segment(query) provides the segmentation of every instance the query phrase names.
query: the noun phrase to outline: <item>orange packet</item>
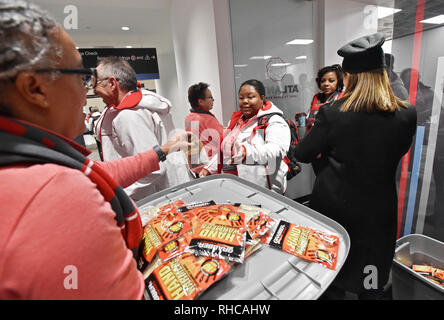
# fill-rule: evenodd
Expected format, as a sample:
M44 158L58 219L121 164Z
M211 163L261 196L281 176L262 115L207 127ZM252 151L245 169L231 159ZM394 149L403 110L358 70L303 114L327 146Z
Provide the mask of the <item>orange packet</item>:
M144 226L150 221L157 216L167 210L173 207L180 207L185 205L185 204L182 200L178 200L171 203L165 203L160 205L154 206L150 206L140 211L143 222L143 226Z
M433 268L432 275L436 278L437 278L442 281L444 281L444 270L436 268Z
M241 230L240 228L227 226L222 224L204 223L198 226L192 237L188 250L200 256L206 256L227 259L225 260L242 263L244 258L246 232Z
M145 298L152 300L193 300L198 295L199 290L191 276L181 263L179 257L172 259L156 268L152 273L145 281Z
M180 206L178 206L178 211L181 213L187 212L191 211L196 208L200 208L215 205L216 203L212 200L205 202L198 202L190 203L186 205Z
M159 210L158 214L164 213L169 211L170 209L177 208L187 205L181 200L176 200L176 201L163 205L159 208Z
M274 224L275 220L267 215L261 212L259 212L259 213L253 216L247 223L247 228L248 232L247 237L247 241L256 239L256 238L264 236L270 229Z
M149 224L145 226L142 238L142 243L141 247L142 253L140 257L140 268L142 269L148 264L152 262L157 252L157 249L161 247L162 242L160 237L152 226Z
M189 251L200 256L207 256L225 259L229 261L238 262L242 263L244 258L246 235L246 231L244 219L244 214L236 211L234 206L229 205L217 205L204 208L196 209L194 212L199 221L199 223L194 233L189 246Z
M191 230L192 226L190 221L184 217L178 211L175 207L173 207L166 210L161 213L155 218L150 221L145 228L145 229L151 226L156 232L160 239L160 246L163 246L187 232Z
M306 260L321 264L331 269L335 270L336 268L339 243L339 237L334 235L289 223L281 219L275 228L269 241L269 245L287 252Z
M195 214L195 211L200 208L208 206L215 205L215 202L211 200L212 201L206 202L198 202L189 204L185 206L179 207L177 208L184 218L185 219L191 223L193 232L195 230L196 230L199 220Z
M186 253L181 256L181 262L188 271L192 276L194 281L199 289L199 295L208 288L214 283L220 280L231 268L229 264L222 259L215 258L211 257L197 257L190 253Z
M433 267L425 265L413 265L412 267L413 271L423 274L432 275L433 271Z
M176 239L169 242L164 246L160 249L158 250L158 254L162 261L163 262L165 262L171 259L184 253L188 246L191 240L192 235L191 231L184 234Z
M204 207L198 207L193 210L194 215L202 222L211 223L219 221L224 221L224 224L230 224L233 226L244 226L244 214L237 211L235 206L227 204L217 204Z
M179 213L176 208L177 205L184 205L183 201L179 200L172 203L164 205L159 208L158 215L152 219L145 225L142 240L142 253L139 265L142 269L147 264L151 263L159 248L163 247L169 242L177 238L183 234L191 230L192 226L190 222Z
M226 262L220 259L201 257L196 257L191 254L187 253L172 259L158 267L145 281L145 298L155 300L192 300L214 283L219 280L229 271L230 267Z

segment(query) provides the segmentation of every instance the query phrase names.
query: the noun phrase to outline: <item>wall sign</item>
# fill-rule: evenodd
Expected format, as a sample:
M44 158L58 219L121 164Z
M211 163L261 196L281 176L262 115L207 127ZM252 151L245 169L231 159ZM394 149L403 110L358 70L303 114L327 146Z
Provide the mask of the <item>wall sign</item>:
M120 57L129 63L133 67L136 72L138 81L139 80L160 79L156 49L154 48L82 48L78 50L82 56L84 67L88 68L92 68L96 67L99 61L105 57L114 56Z

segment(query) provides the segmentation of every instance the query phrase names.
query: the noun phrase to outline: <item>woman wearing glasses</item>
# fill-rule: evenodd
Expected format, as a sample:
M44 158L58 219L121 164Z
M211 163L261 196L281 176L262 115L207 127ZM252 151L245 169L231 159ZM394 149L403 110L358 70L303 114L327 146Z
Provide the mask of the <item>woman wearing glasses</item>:
M94 71L82 69L82 60L70 36L38 7L23 1L0 0L0 191L0 210L3 214L0 226L0 299L141 299L145 283L132 254L136 252L142 234L140 217L135 206L119 185L126 186L153 171L159 169L159 162L172 147L187 147L186 136L178 137L157 148L125 159L103 163L87 159L88 151L71 140L85 130L83 108L86 103L87 82Z
M202 169L206 159L210 159L218 152L223 135L224 128L219 122L215 116L210 112L213 108L214 99L207 83L200 82L193 85L188 88L188 100L191 107L190 112L185 118L185 129L197 136L204 149L205 154L194 161L193 154L190 152L188 156L189 165L193 172L198 175Z

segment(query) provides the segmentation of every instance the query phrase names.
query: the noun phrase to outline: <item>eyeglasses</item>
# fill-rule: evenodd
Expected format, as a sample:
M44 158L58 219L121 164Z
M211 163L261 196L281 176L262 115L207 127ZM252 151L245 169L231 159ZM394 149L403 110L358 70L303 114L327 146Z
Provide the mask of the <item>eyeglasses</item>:
M109 79L109 77L105 77L107 78L99 79L96 78L94 87L96 87L99 82L105 81Z
M97 80L97 70L94 68L78 68L54 69L48 68L50 69L39 69L34 71L34 72L39 73L50 73L55 72L53 73L72 74L78 74L82 75L82 77L83 85L88 89L94 89L99 81L104 80L106 79Z

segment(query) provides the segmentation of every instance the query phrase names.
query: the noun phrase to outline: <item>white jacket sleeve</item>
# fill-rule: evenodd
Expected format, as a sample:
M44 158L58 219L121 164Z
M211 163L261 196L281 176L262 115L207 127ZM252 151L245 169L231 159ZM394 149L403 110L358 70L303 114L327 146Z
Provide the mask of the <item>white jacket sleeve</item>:
M210 172L212 174L213 174L217 173L219 158L219 153L218 153L212 157L208 162L208 163L204 168Z
M272 161L276 161L276 159L283 159L289 150L291 138L290 130L287 124L283 118L277 115L270 118L270 122L265 131L265 144L256 144L254 138L251 143L243 143L242 145L246 151L245 165L266 165Z
M156 129L151 117L145 115L146 114L130 110L123 110L113 122L112 127L112 131L117 140L116 141L122 150L129 156L150 150L156 145L159 145L159 141L154 133ZM165 176L165 169L163 163L160 163L160 170L153 172L144 178L143 179L143 184L149 184L164 176Z

